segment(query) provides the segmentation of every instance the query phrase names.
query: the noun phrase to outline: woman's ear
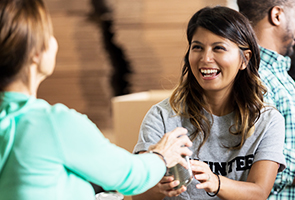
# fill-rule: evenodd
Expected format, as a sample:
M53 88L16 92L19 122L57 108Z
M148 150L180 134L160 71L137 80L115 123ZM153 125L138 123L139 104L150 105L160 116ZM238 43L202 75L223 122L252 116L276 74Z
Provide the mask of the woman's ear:
M275 6L270 10L269 15L269 22L273 25L277 26L281 24L282 16L283 12L283 8L279 6Z
M243 53L245 60L244 59L240 68L240 70L244 70L247 66L249 61L250 61L252 54L251 50L244 50Z
M33 63L38 65L40 62L40 54L35 54L32 58L32 65Z

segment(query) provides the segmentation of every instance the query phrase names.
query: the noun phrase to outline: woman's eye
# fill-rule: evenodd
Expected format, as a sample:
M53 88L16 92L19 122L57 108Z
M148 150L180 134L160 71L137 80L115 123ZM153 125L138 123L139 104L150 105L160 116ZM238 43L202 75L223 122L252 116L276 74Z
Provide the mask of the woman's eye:
M194 45L193 44L192 49L197 50L198 50L202 49L200 45Z
M222 46L217 46L213 48L216 50L222 50L226 51L226 48Z

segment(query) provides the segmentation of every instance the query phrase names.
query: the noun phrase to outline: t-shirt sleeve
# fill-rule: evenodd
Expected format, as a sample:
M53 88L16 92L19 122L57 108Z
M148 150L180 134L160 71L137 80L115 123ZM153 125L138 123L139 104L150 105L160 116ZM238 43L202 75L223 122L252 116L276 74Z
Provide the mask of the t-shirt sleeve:
M137 144L135 146L133 152L135 153L148 150L149 146L155 144L163 137L164 133L168 132L168 130L166 130L165 125L163 121L163 117L161 112L157 105L154 105L147 113L143 120L141 125Z
M152 187L161 180L164 174L166 169L163 161L156 155L147 153L148 154L134 155L123 149L109 142L98 129L95 124L90 121L85 115L80 114L73 110L66 109L61 106L54 106L51 117L54 124L57 140L61 149L61 154L63 154L64 164L66 168L84 179L92 182L103 187L106 190L116 190L125 195L133 195L141 193Z
M285 128L284 123L284 119L282 115L276 110L273 109L271 112L268 112L268 121L265 119L261 119L267 122L267 126L265 127L265 131L263 137L255 155L254 163L255 162L261 160L270 160L276 162L280 165L278 170L279 172L283 171L286 167L286 165L285 158L283 154L284 142L285 135L284 132Z

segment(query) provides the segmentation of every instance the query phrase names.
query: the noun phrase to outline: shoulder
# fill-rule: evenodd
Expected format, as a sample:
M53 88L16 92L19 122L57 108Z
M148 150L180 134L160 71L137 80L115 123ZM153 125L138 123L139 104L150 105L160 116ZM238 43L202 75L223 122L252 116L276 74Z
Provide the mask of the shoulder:
M80 122L87 120L88 120L87 116L80 113L73 109L68 108L66 105L59 103L52 105L51 105L46 101L42 99L36 99L31 103L32 105L28 112L26 114L27 117L29 117L41 120L54 121L59 124L63 123L70 123L72 124L79 121Z
M260 121L269 122L275 121L284 123L284 118L280 112L275 108L271 106L265 106L261 111Z
M172 108L169 102L169 98L167 98L163 100L156 104L151 107L147 114L149 115L153 114L151 115L156 115L166 118L172 117L170 116L175 115L175 113Z
M50 113L50 115L54 116L54 120L58 123L62 123L66 125L67 124L71 126L75 126L75 122L78 126L79 123L79 126L86 123L92 123L88 117L87 116L87 115L77 112L75 109L71 109L66 106L66 105L58 103L58 104L53 105L49 111Z
M36 99L33 103L33 105L30 110L33 112L38 112L42 113L58 115L67 114L78 114L78 112L73 109L68 108L66 105L59 103L52 105L50 104L46 101L42 99Z
M284 118L280 113L279 111L272 107L265 107L261 112L260 118L255 122L255 129L257 133L259 133L260 136L264 138L269 138L269 137L273 138L277 138L279 140L283 139L285 136L285 122Z
M169 103L169 98L163 100L162 101L155 104L150 108L146 114L142 123L142 125L146 125L159 126L161 127L169 121L173 120L174 119L173 111Z

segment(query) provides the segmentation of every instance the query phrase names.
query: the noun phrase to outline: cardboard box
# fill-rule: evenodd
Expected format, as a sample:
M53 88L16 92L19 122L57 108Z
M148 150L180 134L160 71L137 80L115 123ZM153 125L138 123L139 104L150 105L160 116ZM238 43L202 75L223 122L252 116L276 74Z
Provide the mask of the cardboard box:
M132 153L134 147L137 143L140 126L144 117L151 106L157 103L170 96L173 90L152 90L150 91L130 94L116 97L112 98L113 117L114 131L116 144L121 147L122 147Z

